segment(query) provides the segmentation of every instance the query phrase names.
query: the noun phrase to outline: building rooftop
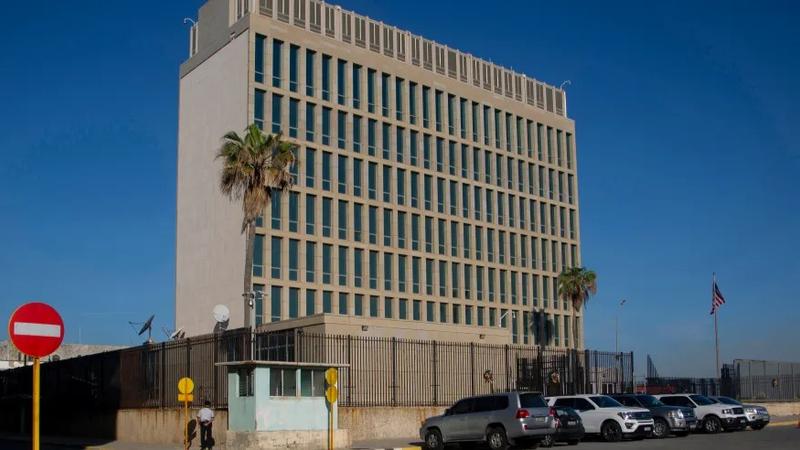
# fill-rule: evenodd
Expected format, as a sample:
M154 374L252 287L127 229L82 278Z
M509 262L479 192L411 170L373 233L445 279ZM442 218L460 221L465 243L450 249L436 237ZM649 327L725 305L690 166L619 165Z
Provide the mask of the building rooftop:
M305 30L386 56L425 69L441 76L450 78L529 105L567 118L566 93L561 89L472 55L371 18L319 0L231 0L233 8L229 22L230 26L252 14L292 25ZM193 26L190 32L190 57L199 52L198 39L202 41L203 12L201 8L200 23Z

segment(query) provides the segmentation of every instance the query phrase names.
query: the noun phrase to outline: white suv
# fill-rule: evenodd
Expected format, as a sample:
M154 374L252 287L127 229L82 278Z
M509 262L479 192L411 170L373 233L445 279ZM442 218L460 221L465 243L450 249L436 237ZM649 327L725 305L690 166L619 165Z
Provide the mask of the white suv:
M603 395L575 395L571 396L558 396L546 398L549 406L564 407L570 407L577 411L582 420L586 434L598 434L606 441L611 442L618 441L625 437L636 439L642 439L651 435L653 429L654 421L651 412L647 409L624 406L609 396Z
M724 405L716 402L702 395L694 394L665 394L656 396L660 400L664 403L671 406L676 406L689 407L694 409L699 424L698 429L702 429L708 433L717 433L723 430L727 431L744 429L747 425L747 418L742 407L733 405Z

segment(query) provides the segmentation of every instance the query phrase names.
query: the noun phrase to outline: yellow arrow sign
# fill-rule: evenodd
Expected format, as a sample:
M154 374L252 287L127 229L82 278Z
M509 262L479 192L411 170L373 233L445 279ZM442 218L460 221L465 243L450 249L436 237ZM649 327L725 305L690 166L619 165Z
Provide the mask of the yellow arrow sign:
M179 393L184 394L192 394L194 387L194 383L192 379L188 377L184 377L179 380L178 385L178 389Z
M327 400L330 404L334 404L337 402L338 396L338 390L335 386L331 386L327 388L325 395Z
M338 378L338 370L335 368L330 368L325 371L325 379L328 385L330 386L334 386L337 384Z

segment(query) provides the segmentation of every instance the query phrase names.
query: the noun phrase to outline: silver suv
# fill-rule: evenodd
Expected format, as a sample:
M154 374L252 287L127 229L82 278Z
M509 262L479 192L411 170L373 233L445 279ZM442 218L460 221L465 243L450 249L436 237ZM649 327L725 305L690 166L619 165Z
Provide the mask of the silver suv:
M425 448L431 450L442 450L445 444L460 442L484 442L493 450L505 449L511 446L536 446L545 436L556 432L556 423L554 419L554 411L548 407L541 394L530 392L509 392L465 398L457 402L442 415L429 418L424 421L420 429L420 436L423 440Z

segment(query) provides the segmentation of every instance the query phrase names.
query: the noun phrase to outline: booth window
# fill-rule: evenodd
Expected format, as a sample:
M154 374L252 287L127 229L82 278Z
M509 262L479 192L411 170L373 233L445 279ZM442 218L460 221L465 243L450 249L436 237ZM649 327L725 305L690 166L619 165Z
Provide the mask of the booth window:
M325 386L324 371L320 369L301 369L301 396L306 397L321 397L325 395Z
M239 397L249 397L254 395L253 376L253 369L240 369L238 375L238 391Z

